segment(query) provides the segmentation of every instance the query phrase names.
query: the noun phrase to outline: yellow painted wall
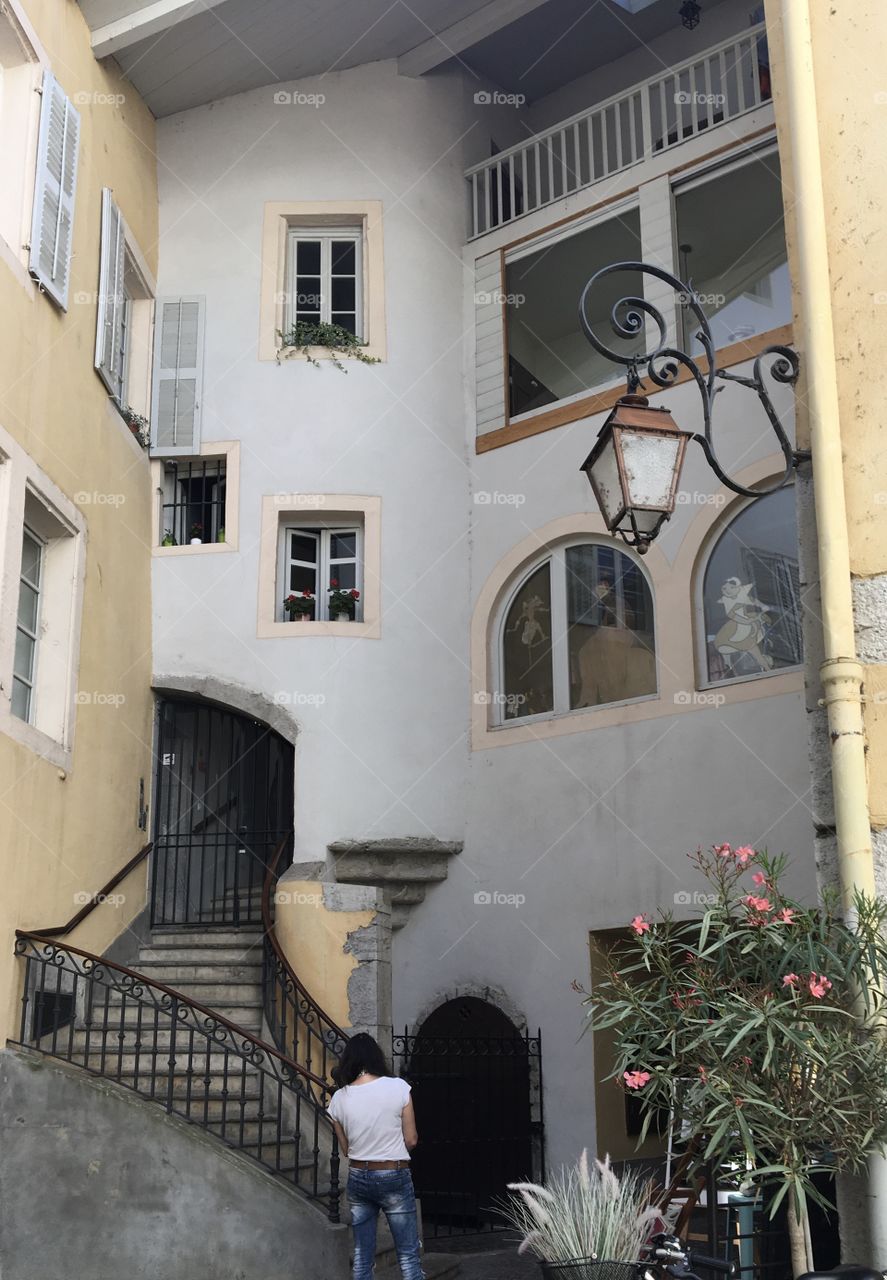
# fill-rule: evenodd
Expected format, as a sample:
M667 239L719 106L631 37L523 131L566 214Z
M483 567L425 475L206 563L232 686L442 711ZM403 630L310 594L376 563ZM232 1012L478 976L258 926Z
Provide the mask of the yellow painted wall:
M148 460L114 409L93 367L99 261L101 188L110 186L152 272L156 272L158 219L153 117L110 60L100 66L92 56L87 25L74 0L24 0L24 7L67 95L76 101L81 121L69 311L63 314L45 296L26 290L4 261L0 261L0 313L3 317L3 340L0 344L0 421L72 502L83 493L123 495L121 503L77 502L88 523L85 591L77 690L124 695L122 706L86 704L76 708L73 764L67 776L22 745L0 734L0 1045L9 1036L17 1004L20 962L13 962L13 929L61 924L77 910L76 893L98 890L148 838L137 827L138 783L144 776L150 800L152 715L149 689L151 669L150 537L151 497ZM99 906L73 940L88 949L102 950L144 904L145 866L118 889L127 897L123 907ZM101 102L101 96L123 94L122 105ZM82 102L83 94L99 96L96 102Z
M828 252L844 464L843 468L852 576L860 580L887 573L887 250L887 220L883 214L887 179L887 73L884 68L884 50L887 46L887 7L879 0L809 0ZM865 710L871 820L874 827L887 827L887 664L866 667ZM782 171L790 184L791 131L788 127L781 71L783 52L779 0L767 0L766 10ZM798 287L793 192L785 187L786 227L797 314L805 305L823 306L823 299L805 300ZM798 401L799 444L807 442L805 381L817 373L804 367L804 351ZM886 615L880 625L887 631Z

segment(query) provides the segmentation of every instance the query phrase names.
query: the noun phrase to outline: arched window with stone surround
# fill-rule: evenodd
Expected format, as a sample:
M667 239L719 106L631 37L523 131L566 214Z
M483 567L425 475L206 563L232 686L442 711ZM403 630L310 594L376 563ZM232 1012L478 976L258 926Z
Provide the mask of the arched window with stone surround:
M794 486L745 503L724 527L710 548L701 579L701 680L710 685L758 678L801 665L803 658L801 604Z
M583 539L560 544L523 569L512 587L499 618L496 717L500 724L655 696L657 691L653 598L647 579L638 562L611 541Z

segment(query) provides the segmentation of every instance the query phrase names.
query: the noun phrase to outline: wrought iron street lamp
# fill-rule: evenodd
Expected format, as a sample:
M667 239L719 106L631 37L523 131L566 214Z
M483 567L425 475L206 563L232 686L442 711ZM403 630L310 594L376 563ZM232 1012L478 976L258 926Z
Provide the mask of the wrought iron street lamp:
M768 346L754 361L752 378L717 369L714 342L706 315L692 286L650 263L620 262L601 269L587 282L579 302L580 322L585 336L599 354L626 367L628 394L620 399L604 423L592 451L582 465L609 529L643 554L674 509L686 443L691 440L700 443L713 473L732 491L745 496L762 496L787 486L799 462L810 457L809 452L794 450L770 398L766 380L794 386L800 373L797 353L784 346ZM717 458L712 438L712 408L718 390L717 379L733 382L757 392L786 463L780 479L753 489L742 485L728 475ZM642 296L624 296L611 307L609 320L614 335L635 347L645 334L648 318L659 332L653 350L626 354L611 349L596 335L588 317L592 297L599 281L620 271L652 275L673 288L699 325L695 336L704 351L705 369L685 351L668 344L667 325L661 312ZM703 433L683 431L666 409L652 407L644 393L642 374L655 386L665 390L675 385L683 368L699 389L703 408Z

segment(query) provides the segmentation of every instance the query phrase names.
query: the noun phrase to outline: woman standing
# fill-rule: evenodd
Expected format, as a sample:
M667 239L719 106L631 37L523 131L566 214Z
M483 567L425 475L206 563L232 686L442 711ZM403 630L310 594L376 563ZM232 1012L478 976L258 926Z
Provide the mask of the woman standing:
M384 1210L392 1233L403 1280L425 1280L420 1258L416 1204L410 1169L410 1151L419 1143L409 1084L389 1073L380 1045L367 1033L358 1033L349 1040L333 1076L338 1088L328 1107L342 1152L350 1164L347 1190L354 1241L353 1280L373 1280L378 1210Z

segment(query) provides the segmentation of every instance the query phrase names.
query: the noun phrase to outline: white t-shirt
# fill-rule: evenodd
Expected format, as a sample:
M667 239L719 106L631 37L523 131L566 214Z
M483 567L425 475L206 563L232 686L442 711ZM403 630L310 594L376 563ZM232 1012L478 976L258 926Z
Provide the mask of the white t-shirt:
M373 1081L359 1085L354 1084L341 1088L333 1095L328 1108L329 1115L341 1124L348 1141L349 1158L364 1160L406 1160L410 1158L402 1133L402 1113L410 1098L410 1087L403 1079L394 1077L380 1077Z

